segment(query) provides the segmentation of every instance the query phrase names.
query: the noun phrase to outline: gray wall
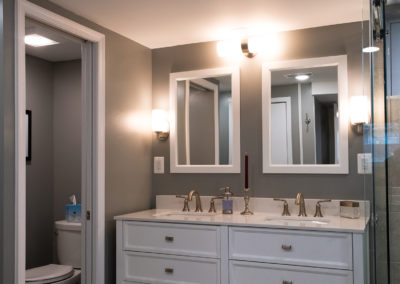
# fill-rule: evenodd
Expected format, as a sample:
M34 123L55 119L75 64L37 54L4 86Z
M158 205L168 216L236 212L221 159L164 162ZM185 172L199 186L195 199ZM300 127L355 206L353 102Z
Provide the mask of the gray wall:
M26 108L32 111L32 160L27 163L26 170L27 179L26 198L26 237L26 264L28 268L40 266L52 263L53 259L53 200L54 196L53 185L53 78L53 64L49 62L35 57L26 56Z
M14 135L15 123L14 83L15 77L14 54L14 38L14 23L15 8L13 0L0 0L0 101L0 243L0 283L14 283L15 279L15 253L16 249L15 234L15 172L15 145Z
M106 166L105 178L106 182L105 197L106 230L105 283L110 284L115 283L115 222L112 218L116 215L150 208L152 196L151 191L151 91L151 51L147 48L126 38L65 10L47 1L39 0L30 0L37 4L104 34L106 38L106 76L105 80L106 90Z
M54 155L53 159L54 169L54 200L53 204L54 208L54 220L62 220L65 216L65 204L69 202L69 196L76 194L79 203L81 200L81 106L81 60L75 60L73 61L54 63L54 83L53 87L54 103L53 111L54 123L53 127Z
M321 198L360 199L364 197L363 184L363 176L357 175L356 154L362 151L362 137L354 135L349 127L349 175L338 175L262 174L261 86L261 66L264 60L260 55L252 59L242 58L240 62L241 78L241 154L242 158L245 152L249 152L250 184L253 196L278 197L294 197L298 191L304 192L306 198ZM285 60L348 54L348 64L349 94L359 94L362 87L361 23L352 23L347 24L284 32L279 35L284 45L277 60ZM168 109L169 81L169 73L199 69L221 67L233 64L229 60L216 56L216 42L207 42L153 50L153 107ZM185 194L190 189L195 188L202 194L216 194L221 186L231 186L235 195L242 195L244 179L243 173L244 163L242 163L242 174L169 174L169 142L160 142L153 137L153 156L165 156L165 165L166 175L153 175L153 194Z

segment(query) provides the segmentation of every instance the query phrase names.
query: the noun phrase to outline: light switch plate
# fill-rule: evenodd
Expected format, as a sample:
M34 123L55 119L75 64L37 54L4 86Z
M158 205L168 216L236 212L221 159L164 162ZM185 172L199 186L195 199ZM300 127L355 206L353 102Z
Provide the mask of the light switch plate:
M357 153L358 169L358 174L372 174L372 154L370 153L359 153L358 155Z
M164 157L154 157L154 173L157 174L164 174Z

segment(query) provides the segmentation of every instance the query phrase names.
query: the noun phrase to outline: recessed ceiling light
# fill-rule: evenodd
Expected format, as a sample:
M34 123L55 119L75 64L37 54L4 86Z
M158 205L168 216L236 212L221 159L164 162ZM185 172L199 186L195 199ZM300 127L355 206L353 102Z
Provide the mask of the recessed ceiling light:
M365 53L371 53L376 52L380 50L380 48L375 46L369 46L364 48L361 50Z
M27 45L35 47L39 47L52 45L59 44L59 42L57 42L43 36L36 34L29 34L31 35L26 35L24 40Z
M310 78L310 75L306 74L299 74L295 76L295 79L299 81L304 81Z

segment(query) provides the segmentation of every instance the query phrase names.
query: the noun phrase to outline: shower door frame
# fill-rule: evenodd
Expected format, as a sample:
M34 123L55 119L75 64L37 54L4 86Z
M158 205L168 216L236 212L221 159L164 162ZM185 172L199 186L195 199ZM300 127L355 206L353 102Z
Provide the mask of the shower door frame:
M105 189L105 43L104 35L32 3L25 0L16 0L16 40L16 79L15 116L16 122L15 137L16 141L15 158L16 180L15 191L16 199L15 210L16 214L15 218L16 252L15 274L16 284L25 284L26 246L26 163L25 159L26 151L25 111L26 107L26 88L25 45L24 41L25 31L25 17L29 17L40 22L88 41L92 43L91 52L82 53L83 59L90 56L86 62L82 61L84 80L91 77L91 82L83 83L82 102L82 150L91 152L82 156L83 175L82 182L84 190L82 195L83 217L86 217L86 210L91 215L89 219L83 218L82 239L85 249L82 253L82 259L83 283L88 283L104 284L105 256L105 211L104 207Z

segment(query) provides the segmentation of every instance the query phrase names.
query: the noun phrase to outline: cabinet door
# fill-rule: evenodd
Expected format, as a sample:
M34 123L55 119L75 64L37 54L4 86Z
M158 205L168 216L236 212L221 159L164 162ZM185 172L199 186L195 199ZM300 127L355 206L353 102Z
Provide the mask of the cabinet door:
M339 233L308 231L294 230L262 229L238 227L231 227L229 230L229 255L230 259L295 265L325 268L332 268L352 270L352 235L349 233Z
M230 284L353 284L353 276L351 271L343 270L314 268L294 266L260 263L254 262L234 261L230 261Z
M124 281L128 283L140 283L179 284L185 283L200 284L220 284L220 261L216 259L206 258L195 258L169 255L135 252L128 252L124 252Z

